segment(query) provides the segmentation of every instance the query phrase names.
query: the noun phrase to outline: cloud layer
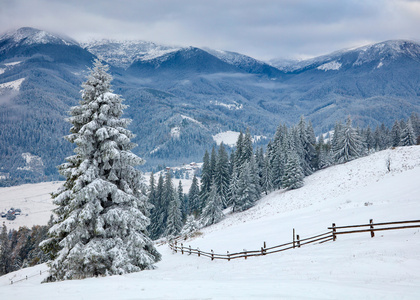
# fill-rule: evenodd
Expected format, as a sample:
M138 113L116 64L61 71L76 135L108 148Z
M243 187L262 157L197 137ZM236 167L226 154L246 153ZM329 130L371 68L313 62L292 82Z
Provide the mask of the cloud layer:
M420 39L420 1L400 0L254 0L212 0L208 1L188 0L122 0L118 1L100 0L83 1L79 0L66 1L60 0L1 0L0 11L0 28L4 30L28 26L65 34L79 41L91 38L139 39L168 44L202 46L239 52L261 59L268 59L276 57L309 57L328 53L343 48L392 39Z

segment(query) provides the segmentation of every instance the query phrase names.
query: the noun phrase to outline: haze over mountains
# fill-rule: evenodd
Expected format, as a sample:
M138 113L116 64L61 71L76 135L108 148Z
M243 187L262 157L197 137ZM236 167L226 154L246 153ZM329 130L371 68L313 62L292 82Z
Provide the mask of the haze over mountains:
M389 41L354 49L337 51L329 55L295 63L269 64L238 53L192 47L173 47L141 41L96 41L83 45L71 39L32 28L22 28L0 36L0 185L6 185L57 178L56 166L72 153L72 145L63 139L70 127L65 121L69 107L78 104L81 86L95 57L100 57L111 65L114 92L122 95L129 107L124 114L133 120L130 128L137 136L134 141L139 145L133 151L148 161L147 169L160 164L171 165L201 160L205 149L210 149L214 143L213 136L220 132L244 130L249 127L252 134L271 137L280 122L295 124L301 115L312 122L316 132L325 132L332 128L337 120L343 120L350 115L356 126L376 126L382 122L389 127L395 119L405 118L413 112L420 112L420 44L403 40Z

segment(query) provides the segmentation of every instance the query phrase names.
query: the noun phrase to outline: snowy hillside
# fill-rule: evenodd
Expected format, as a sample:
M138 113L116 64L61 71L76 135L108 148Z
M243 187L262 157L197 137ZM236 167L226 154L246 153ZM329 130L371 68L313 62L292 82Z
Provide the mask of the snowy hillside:
M164 245L157 247L163 256L156 269L127 275L44 284L39 284L47 274L35 276L10 286L10 280L16 280L38 274L48 268L44 265L26 269L0 277L1 294L9 297L18 295L20 299L33 299L35 294L38 299L263 299L418 299L420 288L420 229L412 229L377 232L374 239L367 233L339 236L337 241L320 245L315 244L267 256L230 261L215 261L202 257L174 254ZM255 207L243 213L228 214L222 222L201 231L202 235L183 243L207 251L214 250L220 253L259 249L265 240L268 247L292 241L292 228L303 238L324 232L333 221L338 225L365 224L372 218L377 222L419 219L420 199L420 146L414 146L384 151L341 165L322 170L306 178L304 188L291 191L277 191L261 199ZM391 163L389 172L386 166L388 159Z

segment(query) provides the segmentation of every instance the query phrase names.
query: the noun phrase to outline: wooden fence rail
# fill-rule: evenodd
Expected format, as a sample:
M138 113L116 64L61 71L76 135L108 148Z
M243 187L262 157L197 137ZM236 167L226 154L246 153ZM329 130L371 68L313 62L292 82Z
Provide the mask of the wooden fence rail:
M321 243L333 240L333 236L331 231L318 235L310 237L304 239L300 239L299 235L295 235L294 229L293 232L293 241L288 243L283 244L270 247L266 247L266 243L264 242L262 247L258 250L251 250L249 251L244 249L242 252L231 253L230 254L228 250L226 254L214 253L214 251L208 252L202 251L198 249L191 248L191 246L187 247L175 240L169 243L169 247L175 252L179 251L183 254L185 253L189 255L194 254L205 257L211 258L211 260L219 259L222 260L227 260L229 261L233 259L243 258L246 259L249 257L260 256L276 253L299 247L312 243L319 242Z
M231 261L229 260L241 258L247 259L248 257L261 256L280 252L296 248L313 243L322 244L329 241L336 241L337 235L344 234L349 234L366 232L370 232L372 237L374 237L374 232L377 231L416 228L420 228L420 220L403 221L380 223L374 223L372 218L368 224L357 225L337 226L334 222L331 227L327 227L330 231L317 235L302 239L300 239L300 236L295 234L295 229L293 229L293 241L288 243L283 244L270 247L266 247L266 241L260 249L261 250L253 250L249 251L244 249L242 252L230 253L228 250L226 254L213 253L215 251L207 252L192 248L190 246L186 247L176 239L173 241L169 242L169 247L175 252L180 251L182 254L187 253L188 255L195 254L199 256L207 257L213 260L218 259ZM369 227L368 229L352 230L348 230L346 229L360 228L363 227ZM412 224L415 223L415 225L394 226L396 225L407 224ZM391 226L392 227L381 227L384 226Z
M349 234L366 232L370 232L372 239L375 235L374 232L377 231L394 230L403 229L416 228L420 228L420 220L402 221L391 222L379 223L373 223L373 219L370 219L369 224L353 225L341 226L337 226L333 222L332 227L328 227L328 229L331 229L333 233L333 240L335 240L337 235L344 234ZM390 227L381 227L383 226L396 225L407 224L411 224L416 223L415 225L396 226ZM369 229L355 229L351 230L339 231L342 229L346 229L359 228L362 227L369 227Z

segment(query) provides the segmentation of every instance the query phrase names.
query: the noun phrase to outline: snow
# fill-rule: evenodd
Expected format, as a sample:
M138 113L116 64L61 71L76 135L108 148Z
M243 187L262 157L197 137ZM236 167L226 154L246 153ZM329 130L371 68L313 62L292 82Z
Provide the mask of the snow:
M317 69L325 71L332 70L339 70L341 68L342 64L336 61L332 61L324 64L318 67Z
M338 237L337 241L323 244L315 244L267 256L229 261L212 261L206 258L171 252L165 244L158 247L163 257L162 261L156 264L157 269L124 275L44 284L39 284L47 274L35 276L11 286L9 279L15 280L36 274L46 269L45 265L28 268L0 277L0 289L6 298L18 295L19 299L33 299L35 294L38 299L276 299L417 299L420 288L420 237L420 229L413 229L377 232L373 239L368 232ZM201 230L202 235L183 243L204 251L213 250L220 253L259 249L265 240L268 247L292 241L292 228L303 238L325 232L333 222L338 225L365 224L372 218L376 222L418 219L420 186L420 146L414 146L387 150L317 172L305 179L305 186L298 190L273 192L259 201L256 206L242 213L228 214L222 222ZM385 162L389 156L391 160L391 172L387 171Z
M226 131L217 134L213 136L213 140L219 145L223 142L224 144L229 146L232 147L236 146L236 143L240 133L238 132L230 131Z
M171 131L170 134L172 138L178 139L180 137L181 129L181 128L177 126L172 128L171 127Z
M377 68L379 68L383 66L383 62L381 60L377 66Z
M46 225L48 222L51 214L51 210L55 208L55 206L52 202L51 193L55 191L61 186L62 182L44 182L46 183L33 184L29 184L18 186L0 188L0 211L5 212L11 208L20 208L22 211L21 215L16 217L15 221L9 221L1 218L1 222L5 221L8 229L19 229L19 227L24 226L31 228L34 225Z
M6 66L13 66L21 63L21 61L16 61L18 62L5 63Z
M240 132L230 131L224 131L226 132L221 132L213 136L213 140L219 145L223 142L223 144L231 147L235 147L236 145L237 140L239 136ZM253 142L256 142L262 139L266 139L268 137L258 135L254 135L252 139Z
M231 104L221 102L216 100L217 101L210 101L210 105L211 104L218 106L221 106L226 108L230 110L239 110L243 109L243 105L238 103L235 101Z
M190 116L181 115L181 118L184 119L188 120L201 126L203 126L203 125L202 123L198 121L193 118L189 117Z
M20 87L23 82L25 79L26 78L22 78L17 80L4 83L1 83L0 85L0 89L10 89L18 91L20 90Z

